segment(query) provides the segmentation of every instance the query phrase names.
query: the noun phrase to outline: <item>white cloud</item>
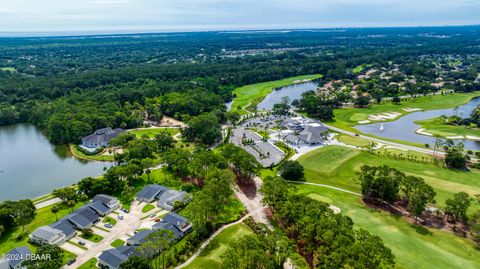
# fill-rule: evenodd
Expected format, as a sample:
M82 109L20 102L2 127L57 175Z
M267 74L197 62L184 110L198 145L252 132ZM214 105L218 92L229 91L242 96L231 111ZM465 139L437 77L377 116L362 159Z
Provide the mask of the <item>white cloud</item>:
M267 28L271 27L282 28L336 26L377 26L455 24L480 24L480 0L321 0L18 0L12 1L0 0L0 31L16 32L21 31L115 30L195 29Z

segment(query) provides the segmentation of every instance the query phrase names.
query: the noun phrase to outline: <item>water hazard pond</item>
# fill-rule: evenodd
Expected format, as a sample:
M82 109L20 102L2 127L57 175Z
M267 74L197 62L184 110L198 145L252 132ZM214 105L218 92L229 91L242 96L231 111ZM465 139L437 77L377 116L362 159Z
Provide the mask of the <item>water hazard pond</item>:
M53 146L47 139L36 127L28 124L18 124L16 125L6 126L0 127L0 201L9 200L17 200L27 198L34 198L49 193L54 189L75 183L85 177L92 176L96 176L102 173L105 166L109 166L109 163L83 161L73 157L66 146Z
M417 143L434 145L435 141L434 137L421 135L416 133L416 130L421 127L413 122L419 120L424 120L439 117L443 115L449 116L456 115L463 117L467 117L470 115L474 108L480 104L480 97L476 97L466 104L455 108L414 112L406 115L394 121L383 123L384 128L381 130L382 123L375 123L355 126L355 128L363 133L397 140L408 141ZM456 142L463 142L465 146L465 149L472 150L480 150L480 141L462 140L453 140Z
M305 92L309 91L316 90L318 86L317 82L312 81L310 82L306 82L295 84L277 89L274 89L270 94L265 97L265 99L257 105L257 111L268 110L272 110L274 105L281 102L283 97L289 97L291 102L296 99L301 99L301 95Z

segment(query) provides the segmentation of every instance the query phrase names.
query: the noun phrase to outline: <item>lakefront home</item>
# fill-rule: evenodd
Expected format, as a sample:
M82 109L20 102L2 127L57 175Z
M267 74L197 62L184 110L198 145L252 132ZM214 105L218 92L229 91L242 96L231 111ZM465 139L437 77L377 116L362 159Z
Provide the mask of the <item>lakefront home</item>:
M121 133L122 133L126 131L120 128L113 129L109 127L97 130L92 134L82 138L82 146L88 150L89 149L95 149L99 147L105 147L109 145L110 140L116 137Z

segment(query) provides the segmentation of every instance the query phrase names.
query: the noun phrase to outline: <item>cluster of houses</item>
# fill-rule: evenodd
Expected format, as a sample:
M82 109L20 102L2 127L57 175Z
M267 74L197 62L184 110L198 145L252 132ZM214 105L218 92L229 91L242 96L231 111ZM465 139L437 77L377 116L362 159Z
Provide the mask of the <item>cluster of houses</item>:
M99 222L100 218L109 214L120 207L120 203L117 198L108 195L100 194L94 197L91 202L80 208L49 226L44 226L40 227L30 234L30 242L42 245L46 244L53 245L61 245L75 236L78 230L89 228Z
M114 269L118 269L123 262L127 261L130 256L135 255L144 255L137 249L141 244L145 243L150 235L160 230L165 230L170 231L173 236L170 240L172 242L179 240L192 229L192 226L186 218L174 213L170 213L165 216L157 223L152 228L152 230L141 230L127 240L126 245L104 251L98 258L98 263L103 268Z
M178 202L186 203L191 200L191 196L187 192L183 191L178 191L167 188L167 187L156 184L152 184L144 187L136 196L136 200L148 203L150 203L157 200L157 206L165 209L170 211L173 210L175 203Z
M142 255L138 248L141 244L145 243L150 235L160 230L165 230L170 231L172 235L171 242L177 241L186 235L192 228L192 226L188 219L175 213L168 213L153 225L152 229L140 230L127 240L126 245L110 249L103 252L98 258L98 263L103 268L114 269L118 269L123 262L127 261L130 256L135 255ZM148 203L151 203L157 200L157 206L168 210L172 210L176 202L188 202L191 198L187 192L172 190L164 186L156 184L146 185L137 195L135 200Z
M82 142L81 147L86 150L92 152L101 147L107 147L109 144L110 140L116 137L120 134L124 132L125 132L125 130L120 128L113 129L109 127L97 130L92 134L84 137L82 138Z

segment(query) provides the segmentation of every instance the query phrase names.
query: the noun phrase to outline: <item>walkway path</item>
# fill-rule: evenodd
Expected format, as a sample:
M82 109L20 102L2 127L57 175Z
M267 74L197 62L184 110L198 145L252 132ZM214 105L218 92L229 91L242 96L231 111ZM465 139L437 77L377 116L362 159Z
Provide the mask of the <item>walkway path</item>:
M256 193L254 197L247 197L242 191L237 188L234 190L237 197L242 203L245 207L256 223L263 223L271 229L273 229L264 211L265 206L262 204L263 194L259 191L262 185L262 181L259 177L255 177L254 179L257 189Z
M179 269L183 268L187 266L196 259L211 241L223 231L228 228L237 224L241 223L247 218L251 216L251 212L240 219L232 223L223 226L209 237L200 247L196 253L192 256L185 262L179 266L175 267L175 269ZM263 207L262 210L263 212Z

